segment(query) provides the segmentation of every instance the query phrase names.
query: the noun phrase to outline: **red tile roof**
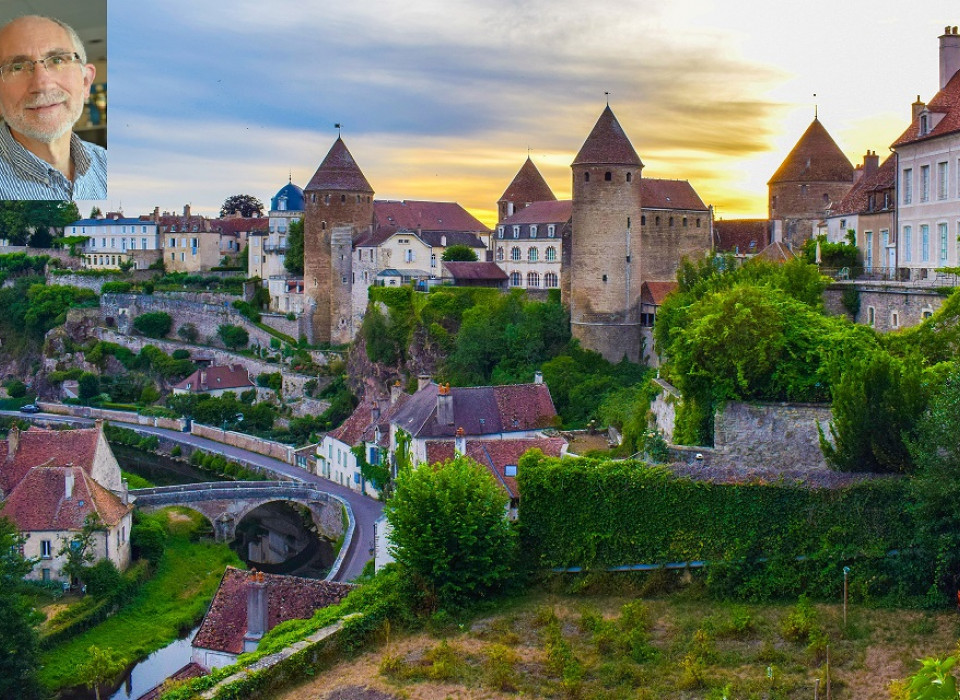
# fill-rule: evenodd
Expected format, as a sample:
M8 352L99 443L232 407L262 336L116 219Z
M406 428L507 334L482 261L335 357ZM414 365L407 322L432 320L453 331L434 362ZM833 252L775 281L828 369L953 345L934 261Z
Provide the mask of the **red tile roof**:
M200 393L217 390L241 389L245 390L256 387L249 377L249 372L239 364L228 366L212 365L204 369L199 369L180 382L175 384L173 388L194 393Z
M101 428L94 428L57 431L32 428L26 431L11 429L6 440L0 440L0 492L9 494L31 468L42 465L59 466L75 465L91 473ZM11 440L18 444L11 458Z
M756 254L768 245L770 240L769 223L768 219L730 219L730 220L714 220L714 235L716 251L724 253Z
M658 306L662 304L667 295L675 290L679 284L675 281L647 281L642 284L641 289L641 302Z
M392 233L398 230L451 232L456 231L475 233L489 233L489 228L464 209L459 203L415 200L379 200L374 202L374 213L375 227L381 234Z
M466 440L466 455L489 470L511 498L519 498L519 493L515 476L506 476L506 466L516 466L521 456L530 449L540 449L547 457L561 457L568 443L562 436L553 438L532 438L493 440ZM432 464L455 458L455 441L450 440L428 441L426 445L427 463Z
M355 192L374 193L372 188L341 138L338 137L304 190L342 190Z
M896 160L892 153L885 160L875 173L861 178L835 207L831 209L831 216L836 215L863 213L869 210L869 199L871 194L895 187L896 173ZM891 196L888 209L895 206L896 196ZM875 210L882 209L882 195Z
M932 115L942 115L938 123L925 135L920 135L920 113L907 129L893 144L894 148L903 145L940 137L949 134L960 132L960 71L958 71L925 107Z
M767 184L790 182L853 182L854 167L821 123L815 118Z
M564 223L570 221L572 213L572 200L560 200L558 201L549 201L535 202L503 220L501 224L505 225L514 224L537 224Z
M792 251L791 248L782 242L774 242L765 247L756 257L765 260L779 263L787 261L797 257L797 254Z
M491 262L442 262L442 267L456 280L484 280L503 281L508 279L508 275L495 263Z
M20 531L76 531L81 530L88 515L97 515L103 523L112 527L120 523L123 517L134 508L131 504L124 505L120 498L100 485L80 466L39 466L31 469L16 486L5 501L0 506L0 514L11 519ZM73 477L72 493L68 499L66 488L68 477Z
M694 210L708 212L707 207L688 181L682 180L670 180L650 178L641 178L640 183L642 208Z
M227 567L211 605L192 643L196 647L236 654L243 653L243 639L247 631L247 611L248 587L252 574L233 567ZM269 574L262 574L266 588L267 626L268 630L287 620L310 618L317 609L337 604L353 589L352 585L298 577Z
M500 198L498 202L530 203L555 201L556 197L529 156Z
M241 233L267 233L269 226L269 218L263 217L241 217L243 216L223 219L215 219L210 222L210 228L214 231L218 231L223 234L230 235L237 235Z
M328 432L328 436L352 447L359 444L364 433L373 422L372 410L374 406L374 402L365 398L344 421L336 428Z
M205 217L198 215L190 215L188 216L165 213L158 217L158 229L160 233L197 233L210 231L210 221Z
M551 426L557 415L546 384L533 384L475 387L454 387L450 388L453 404L453 424L440 424L437 419L437 406L438 384L432 383L413 395L397 413L391 422L418 438L453 437L458 429L462 426L467 436L491 435L506 432L537 430Z
M604 110L574 160L573 165L585 165L600 164L644 166L629 139L608 104Z

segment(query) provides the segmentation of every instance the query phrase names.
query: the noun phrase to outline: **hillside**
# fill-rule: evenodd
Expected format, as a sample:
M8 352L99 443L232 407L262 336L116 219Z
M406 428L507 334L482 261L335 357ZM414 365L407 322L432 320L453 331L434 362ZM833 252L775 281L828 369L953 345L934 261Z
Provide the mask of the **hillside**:
M914 672L919 657L942 654L954 647L957 631L956 614L851 607L845 636L840 605L748 605L705 601L695 584L673 594L638 597L533 593L506 606L500 613L458 625L449 621L434 632L389 635L385 643L353 660L341 662L309 682L276 696L282 700L349 699L359 700L532 697L737 699L754 698L812 698L816 678L821 678L820 697L826 697L825 646L830 645L832 696L835 700L873 700L890 697L890 682Z

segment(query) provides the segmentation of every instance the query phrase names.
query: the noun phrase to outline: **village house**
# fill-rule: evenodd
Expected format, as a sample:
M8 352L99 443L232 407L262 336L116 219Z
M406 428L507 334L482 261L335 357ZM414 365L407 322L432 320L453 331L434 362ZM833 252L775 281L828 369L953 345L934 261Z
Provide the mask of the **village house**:
M241 654L255 651L260 640L266 633L282 622L311 617L316 610L340 603L353 589L354 585L290 576L270 574L227 567L212 602L192 642L192 661L207 669L214 669L232 665Z
M233 392L238 394L256 387L249 374L248 370L239 364L233 364L228 366L214 365L196 370L190 375L173 386L172 390L175 395L190 394L206 394L212 396L221 396L227 392Z
M12 427L6 440L0 440L0 516L9 518L26 539L22 553L29 559L38 560L34 568L26 577L30 579L67 581L62 569L66 559L60 553L83 528L86 522L97 522L99 529L94 534L92 546L94 561L109 559L122 571L129 565L131 557L130 537L133 511L125 482L121 481L120 468L102 432L102 423L93 428L57 431L34 428L24 431Z
M896 155L899 184L898 222L899 228L897 265L909 280L937 282L939 268L960 266L960 213L957 208L960 197L960 35L955 27L946 27L940 38L940 89L928 104L919 99L912 105L912 123L892 145Z
M132 263L134 269L147 269L159 259L162 253L156 222L148 219L123 217L122 212L110 212L106 216L83 219L74 222L65 227L65 236L87 236L86 243L77 247L85 269L119 269L125 263Z

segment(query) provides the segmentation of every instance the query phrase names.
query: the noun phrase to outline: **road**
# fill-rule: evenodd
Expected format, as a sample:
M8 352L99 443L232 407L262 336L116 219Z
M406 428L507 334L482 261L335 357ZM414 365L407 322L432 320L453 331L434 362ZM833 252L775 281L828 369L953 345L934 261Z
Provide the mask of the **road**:
M163 437L182 444L223 455L229 459L239 459L271 470L297 480L317 485L326 491L342 498L350 503L356 523L355 534L350 544L338 580L351 581L360 575L365 564L371 559L374 542L374 524L381 515L383 507L382 503L328 480L278 460L187 433L146 426L118 423L119 426L135 430L140 433ZM90 419L45 413L25 414L14 411L0 411L0 415L11 415L30 420L40 420L46 422L61 422L84 425L93 425L94 421Z

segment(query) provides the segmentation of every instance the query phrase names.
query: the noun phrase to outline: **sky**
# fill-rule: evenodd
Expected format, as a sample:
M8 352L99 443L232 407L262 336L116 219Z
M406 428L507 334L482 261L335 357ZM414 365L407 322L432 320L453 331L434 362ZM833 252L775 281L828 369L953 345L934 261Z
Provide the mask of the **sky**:
M268 201L288 180L305 187L342 128L342 137L380 199L456 200L490 226L495 222L496 202L529 154L559 199L571 196L570 164L608 100L645 165L643 177L688 179L718 218L766 217L766 183L815 114L855 165L869 148L884 157L907 124L916 95L928 101L938 89L938 37L948 23L960 23L960 12L924 11L898 0L806 0L802 2L724 0L355 0L346 3L329 0L145 0L109 3L109 197L104 206L133 215L184 208L215 217L226 197L244 192Z

